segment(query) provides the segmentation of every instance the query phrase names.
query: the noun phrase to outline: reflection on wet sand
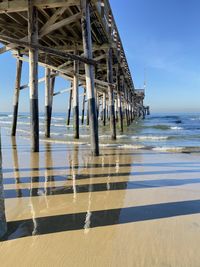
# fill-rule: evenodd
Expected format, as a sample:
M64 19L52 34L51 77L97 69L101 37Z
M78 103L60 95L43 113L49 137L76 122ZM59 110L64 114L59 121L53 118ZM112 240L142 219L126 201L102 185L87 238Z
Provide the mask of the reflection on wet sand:
M18 153L17 148L16 137L11 137L12 147L13 164L13 173L15 178L16 192L16 196L18 197L22 197L22 194L20 186L21 181L20 180L19 164L18 157Z
M2 160L1 143L1 135L0 138L0 238L6 233L7 229L6 219L5 215L5 211L4 196L3 183L2 166Z
M109 161L106 163L108 168L105 173L106 183L95 183L95 179L93 179L96 164L99 168L99 162L95 163L97 158L91 157L86 157L82 154L81 163L81 169L79 166L79 146L74 146L73 151L69 156L66 165L71 179L65 179L65 185L61 186L56 186L55 181L56 176L51 174L52 170L48 167L54 165L51 150L51 144L46 144L45 163L46 167L44 173L44 186L40 187L36 186L41 182L40 175L40 166L39 153L32 153L30 160L30 179L25 181L30 184L30 188L5 189L5 199L24 197L29 198L29 204L31 211L31 219L27 220L12 222L8 222L8 231L4 240L9 239L7 240L40 234L44 232L43 228L50 229L52 233L59 231L64 227L65 231L76 229L84 229L85 233L88 233L89 229L95 226L97 221L101 222L102 217L105 225L110 224L110 217L112 217L115 222L119 221L120 209L118 209L110 213L106 213L106 210L99 213L95 213L91 210L92 204L92 197L94 192L102 192L105 198L109 197L108 192L115 190L125 190L127 187L127 182L123 182L118 184L111 181L112 171L114 165L115 173L119 172L118 158L115 165ZM53 224L46 218L37 217L35 211L40 209L41 205L41 197L42 197L47 209L49 209L48 196L55 196L71 194L73 195L72 202L76 205L77 194L81 193L88 193L85 197L87 200L86 209L86 213L78 213L62 215L68 220L63 223L59 216L53 219ZM23 181L19 179L20 175L20 171L18 159L16 142L12 142L13 146L14 174L16 181ZM90 182L87 184L77 184L77 177L79 178L85 175ZM121 206L123 202L125 191L118 197L121 198ZM102 172L104 169L104 161L102 156ZM88 165L94 166L92 168L87 169ZM50 213L48 218L53 218ZM71 204L66 202L66 206ZM46 221L46 224L40 223ZM44 227L45 224L49 226Z
M38 261L43 266L53 265L58 266L89 266L134 266L151 266L198 266L197 245L200 240L199 227L200 209L199 189L200 191L199 157L190 155L173 155L154 153L146 154L142 152L134 153L129 150L125 154L119 149L104 149L100 157L93 157L88 153L89 149L83 146L68 146L65 151L62 146L46 143L40 153L31 154L23 144L23 152L18 139L18 147L15 139L12 139L12 150L4 162L4 189L7 223L7 233L1 238L0 247L0 262L9 261L8 267L14 265L16 257L25 249L23 261L19 261L19 266L38 266ZM183 245L188 243L191 248L188 256L186 258L188 248ZM183 250L182 257L178 255Z

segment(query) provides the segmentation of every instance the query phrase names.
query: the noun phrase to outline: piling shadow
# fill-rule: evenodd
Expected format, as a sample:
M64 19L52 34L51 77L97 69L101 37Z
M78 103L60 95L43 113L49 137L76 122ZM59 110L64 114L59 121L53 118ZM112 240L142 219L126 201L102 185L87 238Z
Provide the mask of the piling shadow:
M124 224L145 221L168 218L179 216L189 215L196 214L200 213L200 200L191 200L189 201L175 202L169 203L165 203L141 206L124 208L118 209L114 209L95 211L91 211L90 221L87 221L87 227L86 224L86 220L87 212L78 213L74 214L68 214L44 217L35 218L35 222L30 219L8 222L8 230L7 235L3 237L0 241L11 240L34 235L42 235L62 232L78 230L93 228Z

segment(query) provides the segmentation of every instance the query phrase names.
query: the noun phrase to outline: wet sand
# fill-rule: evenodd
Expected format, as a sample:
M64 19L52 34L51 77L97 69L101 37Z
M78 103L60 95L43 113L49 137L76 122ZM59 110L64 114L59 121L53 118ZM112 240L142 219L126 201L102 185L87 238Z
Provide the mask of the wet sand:
M200 154L163 153L152 151L112 148L101 148L101 156L94 158L90 156L90 150L88 146L41 143L41 152L34 154L30 154L30 142L21 138L15 139L2 135L3 173L5 203L8 233L0 244L0 266L128 266L170 266L174 267L185 266L200 266Z

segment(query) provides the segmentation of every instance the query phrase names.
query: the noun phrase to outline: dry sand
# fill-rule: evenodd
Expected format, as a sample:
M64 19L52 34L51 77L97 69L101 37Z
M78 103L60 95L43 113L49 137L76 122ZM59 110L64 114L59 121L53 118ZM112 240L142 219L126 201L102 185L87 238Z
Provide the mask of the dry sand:
M30 154L30 141L20 138L16 140L2 135L3 173L7 224L9 233L7 240L0 242L0 266L93 266L107 266L120 267L131 266L138 267L143 266L200 267L200 154L163 153L150 151L126 149L101 148L101 156L95 158L91 157L89 147L59 144L41 143L41 153Z

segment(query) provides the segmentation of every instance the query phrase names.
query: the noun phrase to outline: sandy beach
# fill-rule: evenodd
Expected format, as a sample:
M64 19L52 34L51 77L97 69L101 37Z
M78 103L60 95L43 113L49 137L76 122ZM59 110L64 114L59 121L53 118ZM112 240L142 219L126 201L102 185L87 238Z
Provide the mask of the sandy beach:
M0 242L0 266L100 266L199 266L200 222L200 200L199 196L200 182L200 158L200 154L166 153L153 151L112 148L102 148L100 157L90 157L90 151L89 146L42 143L40 153L30 153L30 141L22 138L13 139L2 132L3 175L6 213L8 232L4 240Z

